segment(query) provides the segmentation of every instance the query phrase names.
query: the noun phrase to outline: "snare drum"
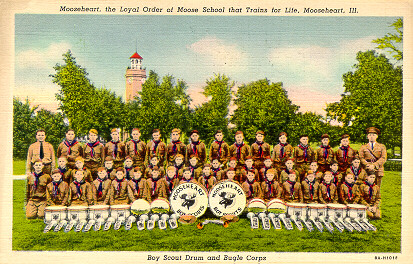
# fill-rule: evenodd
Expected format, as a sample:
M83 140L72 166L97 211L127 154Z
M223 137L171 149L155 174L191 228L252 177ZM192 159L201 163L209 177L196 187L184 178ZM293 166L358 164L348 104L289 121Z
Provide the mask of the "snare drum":
M169 213L170 207L169 201L165 199L161 198L157 198L159 199L155 199L150 205L151 211L153 213L162 214Z
M88 207L86 206L69 206L68 208L67 206L68 218L70 220L78 221L82 220L86 220L87 219L88 211Z
M305 218L306 214L306 212L307 204L299 203L288 203L286 204L287 208L287 212L290 217L293 216L297 216L295 217L301 218L301 217Z
M106 220L109 216L109 210L110 206L108 205L94 205L89 207L89 219L92 220L100 220L98 219Z
M110 212L111 217L115 219L115 220L120 219L125 219L129 217L130 215L130 211L131 205L123 204L119 204L121 205L114 205L110 206L111 214Z
M331 217L334 219L341 218L345 218L346 216L347 210L347 206L343 204L336 204L331 203L327 204L328 211L327 212L329 217Z
M280 199L273 199L267 202L267 209L269 213L281 214L286 213L286 206L284 202Z
M264 212L267 210L267 206L263 199L251 199L247 205L247 211L250 212L257 213Z
M56 221L65 220L67 216L67 207L65 206L47 206L49 207L45 207L44 213L45 212L44 218L44 222L47 223L51 222L52 221Z
M139 216L143 214L148 214L150 211L150 203L147 201L143 199L136 199L131 205L131 213L132 213Z
M367 206L359 204L348 204L348 216L351 218L357 218L361 219L366 218L366 214Z
M325 204L317 204L313 203L306 206L308 206L307 217L311 219L315 219L319 217L325 217L327 214L327 205Z

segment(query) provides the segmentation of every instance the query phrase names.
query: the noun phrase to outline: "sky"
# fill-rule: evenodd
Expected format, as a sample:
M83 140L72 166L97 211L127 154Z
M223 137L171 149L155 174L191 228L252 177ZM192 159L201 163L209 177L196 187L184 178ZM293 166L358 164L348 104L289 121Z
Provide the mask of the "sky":
M371 41L393 31L390 25L397 17L300 17L218 16L189 16L63 15L15 14L15 84L14 95L22 100L28 97L32 104L55 111L59 105L54 96L60 88L52 82L50 75L54 73L53 66L57 63L63 63L62 54L70 49L77 61L89 74L89 78L96 87L104 87L123 97L125 90L125 78L126 68L130 65L129 58L136 50L143 58L143 64L148 74L151 69L161 76L169 74L187 83L193 106L199 105L207 99L201 93L207 79L213 78L215 74L224 74L231 78L237 86L266 78L273 82L282 82L292 103L300 106L300 112L310 111L325 115L326 104L341 100L340 96L344 91L342 79L343 74L353 69L358 51L365 51L376 47Z

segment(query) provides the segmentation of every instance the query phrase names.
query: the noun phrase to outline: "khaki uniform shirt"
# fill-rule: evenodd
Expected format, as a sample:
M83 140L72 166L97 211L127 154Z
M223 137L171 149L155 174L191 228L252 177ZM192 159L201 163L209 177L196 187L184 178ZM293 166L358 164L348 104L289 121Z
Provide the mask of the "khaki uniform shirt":
M63 181L58 185L57 189L58 191L56 196L55 197L54 191L54 187L53 182L51 182L47 185L46 190L47 205L49 206L60 205L64 206L68 206L69 197L70 195L70 191L69 184L64 181Z
M36 178L32 172L27 178L26 194L26 198L28 202L29 200L38 201L45 201L46 199L46 186L52 181L51 177L47 174L43 174L39 177L36 189L35 186L35 182Z
M70 147L70 155L69 152L69 148L65 145L64 141L60 143L57 150L57 158L59 158L62 156L66 157L69 163L74 163L76 158L80 156L81 157L83 157L83 150L84 148L80 142L76 142L73 146Z
M142 165L145 161L146 155L146 143L140 140L137 144L137 148L135 150L135 145L133 140L131 140L127 142L125 146L125 156L129 156L133 159L134 163L142 163Z
M384 168L383 166L387 159L387 151L385 145L376 142L373 149L371 148L371 144L369 143L362 146L359 150L359 155L362 166L363 165L367 172L366 166L369 164L373 164L375 168L375 171L377 171L379 177L384 175Z
M26 166L26 173L30 173L32 165L36 160L40 159L40 142L35 142L29 146L27 157ZM52 171L55 167L55 163L56 164L54 151L53 147L50 143L46 142L43 142L42 145L44 156L42 160L43 164L46 165L51 165L51 169Z
M159 165L161 168L164 164L166 151L166 146L164 142L160 141L155 151L154 148L155 144L152 139L146 146L146 160L145 164L149 164L150 162L150 160L153 156L157 156L159 160Z
M226 165L229 159L229 150L230 148L228 144L224 141L222 141L221 146L216 142L218 141L214 141L211 145L209 155L209 160L211 163L214 159L218 159L220 163L224 166Z
M102 193L100 197L98 191L98 190L100 183L101 182L97 179L95 179L92 184L92 193L93 191L94 204L101 204L108 205L109 203L109 194L110 188L112 181L109 179L104 180L102 183Z
M194 155L198 157L198 162L197 166L202 168L207 161L206 150L205 144L202 142L198 142L200 143L196 145L196 153L194 153L193 146L194 146L192 143L187 145L186 148L186 164L189 165L189 160L191 155Z
M326 204L327 203L338 203L338 197L337 188L335 184L333 183L331 183L330 188L330 193L328 196L327 187L322 183L320 183L319 188L319 199L320 203Z

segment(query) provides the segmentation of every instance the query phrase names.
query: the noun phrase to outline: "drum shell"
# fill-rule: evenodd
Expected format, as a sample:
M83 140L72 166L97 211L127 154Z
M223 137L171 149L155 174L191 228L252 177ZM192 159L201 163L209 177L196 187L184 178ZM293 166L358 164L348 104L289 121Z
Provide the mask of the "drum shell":
M95 205L89 207L89 211L88 216L89 214L89 220L97 220L101 219L106 220L109 216L110 210L110 206L108 205Z
M347 206L342 204L327 204L327 212L328 216L334 218L334 219L341 218L345 218L347 215Z
M280 214L282 210L283 212L281 213L286 213L287 209L285 203L280 199L273 199L267 202L267 211L270 212L272 211L270 210L276 209L280 211Z
M110 216L114 218L115 220L120 219L120 218L125 219L129 217L131 213L130 210L131 205L114 205L110 207Z
M88 208L85 206L71 206L67 208L68 215L68 219L71 220L79 221L82 220L86 220L88 215Z
M45 208L45 212L44 221L46 223L48 223L52 221L57 221L66 220L67 216L67 207L65 206L50 206Z
M305 218L306 216L307 206L306 204L298 203L288 203L286 204L287 208L287 213L291 218L291 216L295 216Z
M348 211L347 213L348 217L353 218L362 218L360 219L366 218L366 213L367 207L363 205L355 204L349 204L348 207Z
M307 215L308 218L312 218L325 217L327 214L327 206L323 204L308 204L308 208Z

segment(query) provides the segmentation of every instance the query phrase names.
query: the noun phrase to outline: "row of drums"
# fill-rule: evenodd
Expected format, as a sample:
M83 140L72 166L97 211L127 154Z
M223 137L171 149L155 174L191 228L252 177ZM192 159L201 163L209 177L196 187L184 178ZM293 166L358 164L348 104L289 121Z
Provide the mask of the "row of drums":
M263 229L271 229L271 222L275 229L281 229L281 222L287 230L292 230L294 225L301 231L305 227L309 232L313 231L315 226L318 231L328 230L330 232L334 232L334 227L341 232L345 230L352 232L355 230L360 232L367 231L376 231L376 227L369 222L366 216L367 206L359 204L320 204L286 203L279 199L274 199L266 203L260 199L252 199L247 206L247 216L251 221L251 228L255 229L259 227L259 222L261 221Z

